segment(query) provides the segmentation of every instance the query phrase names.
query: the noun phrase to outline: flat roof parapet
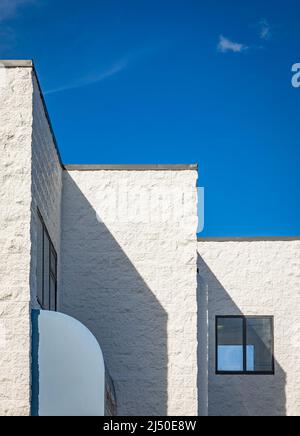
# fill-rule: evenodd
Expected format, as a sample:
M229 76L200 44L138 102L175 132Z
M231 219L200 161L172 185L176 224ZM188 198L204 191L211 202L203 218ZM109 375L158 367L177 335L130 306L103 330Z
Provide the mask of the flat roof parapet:
M0 60L0 67L1 65L7 68L16 68L20 67L25 68L33 68L34 66L33 61L31 60Z
M160 164L148 165L144 164L138 165L130 165L124 164L126 165L64 165L64 169L68 171L129 171L190 171L195 170L193 171L198 171L198 164L177 164L179 165L173 164L168 165Z

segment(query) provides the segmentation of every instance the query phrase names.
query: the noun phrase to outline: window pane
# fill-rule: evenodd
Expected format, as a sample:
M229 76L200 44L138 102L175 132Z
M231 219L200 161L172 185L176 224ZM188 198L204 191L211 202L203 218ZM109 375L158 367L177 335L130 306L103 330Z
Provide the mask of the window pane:
M51 271L56 278L56 258L55 254L53 250L55 249L51 248L50 263Z
M243 346L218 346L218 371L243 371Z
M45 231L44 233L44 295L43 308L46 310L50 309L49 308L49 301L50 297L49 288L50 284L49 283L49 278L50 270L49 272L50 261L49 257L50 251L50 245L48 237Z
M272 318L248 318L247 321L247 371L258 372L272 372L273 368L273 345Z
M249 345L247 347L247 371L254 371L254 347Z
M218 354L218 371L243 371L243 318L218 318L217 326L218 346L217 352Z
M37 296L40 304L44 303L43 302L43 225L39 217L38 216L37 225Z
M56 284L54 279L51 275L50 278L50 310L55 311L56 309Z

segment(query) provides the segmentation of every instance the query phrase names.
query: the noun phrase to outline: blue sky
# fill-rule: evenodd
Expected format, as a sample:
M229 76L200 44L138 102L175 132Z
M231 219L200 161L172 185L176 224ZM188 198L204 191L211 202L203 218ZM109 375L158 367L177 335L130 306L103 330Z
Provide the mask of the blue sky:
M34 58L64 163L199 163L199 186L205 186L205 236L300 236L300 146L299 117L300 89L291 87L292 65L300 62L300 4L295 0L264 2L259 1L191 0L65 0L0 0L0 58Z

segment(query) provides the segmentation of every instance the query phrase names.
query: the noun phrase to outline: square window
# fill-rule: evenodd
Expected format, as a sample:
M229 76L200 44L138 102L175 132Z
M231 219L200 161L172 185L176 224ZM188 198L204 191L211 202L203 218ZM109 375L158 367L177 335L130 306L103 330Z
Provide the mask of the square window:
M273 334L273 317L218 316L216 319L216 370L217 374L274 374L274 368L273 345L274 341Z

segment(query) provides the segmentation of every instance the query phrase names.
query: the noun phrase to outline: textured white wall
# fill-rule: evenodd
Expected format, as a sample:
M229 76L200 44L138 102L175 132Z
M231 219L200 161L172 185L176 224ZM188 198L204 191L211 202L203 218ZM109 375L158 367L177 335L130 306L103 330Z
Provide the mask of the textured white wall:
M37 269L37 209L41 213L53 244L56 250L58 258L58 307L60 294L59 290L60 276L60 248L61 226L61 209L62 187L62 169L48 122L35 75L33 76L33 117L32 140L32 175L31 232L31 297L32 305L35 309L39 307L37 300L37 277L36 273Z
M199 260L199 292L204 300L208 295L208 308L209 322L208 326L209 338L208 359L209 357L208 410L210 415L300 415L300 409L300 301L300 241L209 242L198 242ZM215 375L215 315L238 315L240 314L249 315L275 315L275 349L276 371L275 376L233 376ZM204 308L199 306L199 312L203 314Z
M0 74L0 239L1 246L0 258L0 415L28 415L30 411L31 345L30 307L37 307L36 270L36 229L37 207L39 207L59 256L60 252L60 214L62 183L62 171L44 109L33 69L29 67L1 69Z
M32 109L32 70L28 68L6 68L1 70L0 95L0 248L0 397L0 415L28 415L30 410L30 290L29 286L30 270L30 214L31 192L31 143Z
M65 171L63 177L62 248L62 310L85 324L96 336L104 353L104 357L115 384L119 415L188 415L197 414L197 308L196 296L197 280L196 273L197 251L196 231L197 227L197 212L196 171Z

